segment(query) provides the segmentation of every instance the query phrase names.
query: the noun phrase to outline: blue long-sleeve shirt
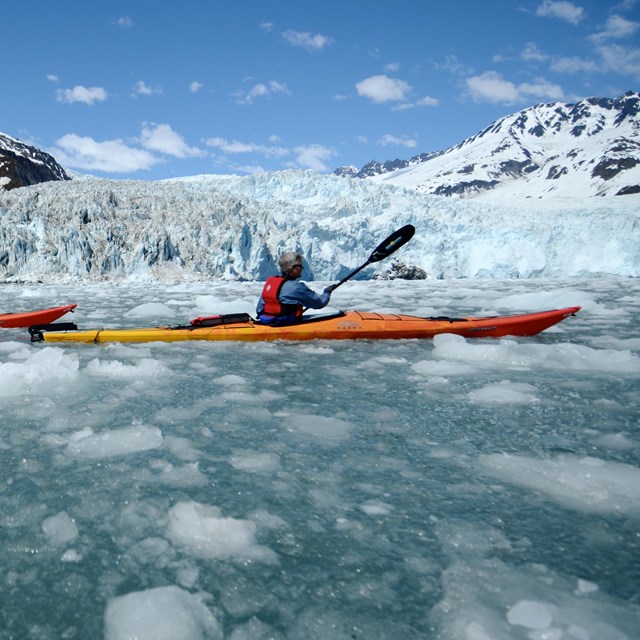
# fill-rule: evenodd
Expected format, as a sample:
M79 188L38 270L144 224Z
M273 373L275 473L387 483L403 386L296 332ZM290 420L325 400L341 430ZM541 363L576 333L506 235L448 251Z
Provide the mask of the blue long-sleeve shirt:
M325 292L317 294L303 282L298 280L288 280L283 283L278 296L279 300L282 304L299 305L309 308L318 309L325 307L329 302L331 293ZM255 309L259 318L265 307L264 299L261 296Z

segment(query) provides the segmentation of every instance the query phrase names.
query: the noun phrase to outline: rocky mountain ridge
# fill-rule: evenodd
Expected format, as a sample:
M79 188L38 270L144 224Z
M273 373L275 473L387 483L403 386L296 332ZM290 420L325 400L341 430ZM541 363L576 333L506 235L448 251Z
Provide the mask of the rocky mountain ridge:
M8 135L0 133L0 191L7 191L20 187L38 184L44 182L70 179L65 171L52 156L32 146L26 144Z

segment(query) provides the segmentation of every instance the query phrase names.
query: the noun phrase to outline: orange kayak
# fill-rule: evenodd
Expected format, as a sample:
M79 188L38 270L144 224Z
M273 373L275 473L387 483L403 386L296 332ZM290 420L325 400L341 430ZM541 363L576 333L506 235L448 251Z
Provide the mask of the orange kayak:
M197 340L220 341L302 341L318 339L334 340L355 339L427 339L443 333L451 333L470 338L534 335L577 313L581 307L576 306L560 309L524 314L505 316L450 318L446 317L426 318L408 315L352 311L342 312L328 316L312 316L301 322L284 326L270 326L255 321L246 314L238 314L197 319L187 326L120 329L97 329L81 331L56 331L54 326L32 330L32 341L101 343L108 342L171 342Z
M0 314L0 328L23 328L38 324L46 324L54 322L68 312L72 312L77 307L76 303L63 306L50 308L28 312L16 313Z

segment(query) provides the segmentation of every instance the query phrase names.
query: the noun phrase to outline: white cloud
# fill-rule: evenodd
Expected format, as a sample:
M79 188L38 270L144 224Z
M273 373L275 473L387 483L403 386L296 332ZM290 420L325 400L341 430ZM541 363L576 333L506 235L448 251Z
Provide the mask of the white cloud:
M259 174L261 173L265 173L266 169L260 165L238 165L232 168L233 170L251 175Z
M419 99L415 104L418 106L436 106L439 104L439 100L435 98L433 98L429 96L425 96L425 97Z
M123 28L132 28L133 26L133 22L131 18L127 15L128 16L122 16L118 18L115 24L120 27Z
M535 62L544 62L548 59L548 55L544 54L538 47L535 43L529 41L525 46L521 54L521 58L526 61Z
M75 134L68 134L56 141L56 146L50 152L63 165L74 169L112 173L128 173L148 169L164 161L160 154L182 159L206 156L205 152L187 145L184 139L167 124L143 123L140 139L129 142L119 139L110 140L99 142L90 137L82 137Z
M296 161L300 167L312 169L319 171L325 171L329 168L324 161L336 155L335 151L321 145L315 144L305 146L301 146L297 147L293 150L296 155Z
M132 95L136 96L140 95L147 96L155 94L162 94L162 89L158 88L154 89L141 80L136 83L135 87Z
M285 84L275 81L271 81L267 84L261 83L256 84L246 93L236 92L233 96L239 104L252 104L256 98L267 96L276 93L282 93L290 96L290 92Z
M638 3L638 0L621 0L615 8L616 10L627 11L633 11Z
M605 26L605 30L592 36L592 39L596 41L607 39L619 39L632 36L640 26L640 23L622 17L618 15L611 15L608 19Z
M422 107L430 107L439 105L439 100L430 96L426 96L412 103L405 103L392 107L392 111L402 111Z
M390 63L385 65L384 70L387 72L395 73L399 71L400 69L400 64L398 63Z
M317 51L321 50L332 43L332 39L330 37L319 34L313 35L308 32L297 32L292 30L288 30L282 33L282 36L290 45L295 46L302 47L309 51Z
M55 83L59 82L59 78L57 75L53 74L47 74L46 76L47 80L48 80Z
M612 44L598 47L597 51L601 58L604 71L632 76L636 81L640 80L640 48L626 48L619 45Z
M565 73L598 72L601 68L599 64L593 60L586 59L578 57L558 57L553 59L550 69L557 73Z
M584 16L584 12L583 8L565 0L544 0L542 4L537 8L536 15L543 17L552 17L564 20L572 24L576 25L581 21Z
M284 83L280 83L276 81L270 81L269 88L270 92L276 93L280 93L291 94Z
M257 153L269 157L282 157L289 154L289 150L283 147L262 145L254 143L246 143L235 140L231 141L221 137L214 137L205 141L205 144L210 147L219 149L225 153L230 154ZM276 142L278 137L273 137Z
M517 89L513 83L505 80L497 73L492 71L488 71L479 76L475 76L467 79L467 86L471 94L472 99L476 102L499 102L514 103L520 98Z
M406 95L411 91L411 86L403 80L391 78L385 75L376 75L365 79L355 85L358 94L368 98L379 104L391 101L402 101L406 99Z
M160 159L145 150L133 148L120 139L98 142L89 137L82 137L75 134L67 134L56 141L56 146L51 152L62 165L79 170L112 172L117 173L128 173L148 169L159 163Z
M212 155L211 160L213 166L218 168L225 173L247 174L251 175L256 174L263 173L268 170L259 164L237 164L230 162L226 156L220 156Z
M89 88L79 85L71 89L60 89L56 91L56 100L61 103L74 104L72 103L79 102L84 103L88 105L107 100L108 96L106 90L100 87L89 87Z
M267 95L269 92L267 85L260 83L253 87L246 95L243 101L248 104L252 103L255 99L255 98Z
M443 62L434 62L433 65L435 69L439 70L446 71L456 76L463 77L468 75L473 72L472 68L466 66L461 63L455 55L447 55Z
M204 87L203 83L197 81L193 81L189 86L189 91L194 94L198 92L198 91Z
M381 146L403 146L409 148L414 148L417 146L417 142L415 139L409 138L405 136L399 137L391 134L387 134L377 141L377 144Z
M541 99L560 100L564 99L564 91L560 86L543 79L538 79L533 83L521 83L517 88L521 96L530 96L536 99Z
M587 59L576 57L563 57L555 58L550 67L552 71L560 73L612 73L630 76L636 80L640 80L640 49L623 47L617 44L600 44L595 49L596 59Z
M564 93L561 87L540 78L533 83L524 83L517 85L504 79L497 73L493 71L489 71L467 79L467 87L473 101L478 103L482 102L501 103L511 104L531 98L538 99L547 99L558 100L563 99Z
M182 136L176 132L167 124L144 123L141 135L142 146L146 149L179 158L196 157L201 157L206 154L200 150L194 147L189 147Z
M259 27L263 30L268 32L272 30L274 25L272 22L265 21L265 22L260 23Z

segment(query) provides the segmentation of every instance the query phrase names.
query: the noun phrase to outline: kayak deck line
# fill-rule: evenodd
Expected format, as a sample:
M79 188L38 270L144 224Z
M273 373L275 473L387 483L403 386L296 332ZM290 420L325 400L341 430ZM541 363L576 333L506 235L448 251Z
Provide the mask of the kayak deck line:
M329 315L312 316L301 322L273 325L260 323L247 314L240 314L242 318L238 319L239 313L212 317L213 324L193 321L191 325L114 329L104 328L80 331L54 324L30 329L32 341L57 343L156 342L174 342L200 340L211 341L305 341L319 339L333 340L358 339L428 339L443 333L452 333L468 338L475 338L535 335L577 313L581 307L576 306L544 311L506 316L464 317L421 317L409 315L354 311L343 311Z

